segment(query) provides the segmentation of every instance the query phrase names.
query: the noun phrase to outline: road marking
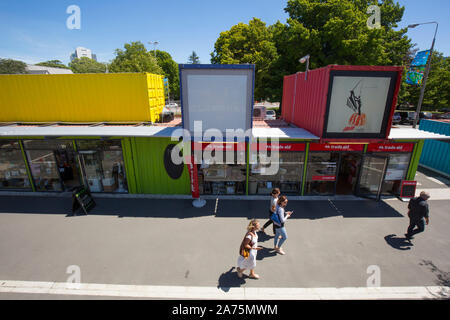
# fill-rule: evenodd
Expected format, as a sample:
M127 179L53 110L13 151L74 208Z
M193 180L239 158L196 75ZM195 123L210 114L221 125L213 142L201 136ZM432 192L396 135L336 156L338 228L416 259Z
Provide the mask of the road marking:
M331 288L255 288L237 287L229 288L207 287L166 286L98 284L84 283L79 284L69 283L23 281L0 280L0 293L17 293L40 294L96 296L105 296L139 298L182 299L221 299L242 300L246 299L255 300L319 300L323 299L328 300L388 299L450 299L450 287L442 286L402 287L365 287Z
M426 176L427 179L440 185L444 185L446 184L441 181L437 179L432 177Z

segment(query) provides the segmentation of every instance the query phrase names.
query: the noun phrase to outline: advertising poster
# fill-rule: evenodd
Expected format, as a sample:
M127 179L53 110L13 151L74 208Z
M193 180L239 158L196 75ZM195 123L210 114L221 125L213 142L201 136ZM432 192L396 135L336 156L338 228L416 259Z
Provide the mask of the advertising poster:
M366 77L344 76L335 76L333 83L330 101L327 129L327 133L368 133L373 134L380 133L382 127L391 81L391 77Z

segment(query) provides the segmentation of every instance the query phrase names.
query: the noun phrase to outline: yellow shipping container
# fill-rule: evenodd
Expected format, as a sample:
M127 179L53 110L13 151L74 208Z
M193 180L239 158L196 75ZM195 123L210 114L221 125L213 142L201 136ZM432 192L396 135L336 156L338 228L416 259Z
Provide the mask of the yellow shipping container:
M72 74L50 75L0 75L0 122L131 122L156 121L159 117L159 106L164 103L164 93L159 90L163 83L162 76L146 73L109 73L107 74Z

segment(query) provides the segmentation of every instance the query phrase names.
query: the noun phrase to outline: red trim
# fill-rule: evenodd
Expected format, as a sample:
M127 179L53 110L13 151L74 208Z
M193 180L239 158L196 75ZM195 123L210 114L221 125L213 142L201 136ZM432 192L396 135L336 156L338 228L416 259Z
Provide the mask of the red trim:
M400 197L407 198L413 198L415 195L416 187L417 185L417 181L409 181L403 180L401 184L401 186ZM405 186L414 186L414 195L410 196L410 195L407 196L403 195L403 187Z
M370 143L367 150L369 152L412 152L414 148L414 144L412 143Z
M325 151L346 152L362 152L364 149L364 144L327 144L315 143L311 143L310 146L309 151Z
M314 175L316 176L312 176L312 180L315 181L334 181L336 180L336 176L329 176L331 175L324 176Z
M288 151L294 152L295 151L305 151L306 147L305 143L279 143L277 148L278 150L283 152ZM251 151L270 150L275 150L274 145L265 143L252 143L250 149Z

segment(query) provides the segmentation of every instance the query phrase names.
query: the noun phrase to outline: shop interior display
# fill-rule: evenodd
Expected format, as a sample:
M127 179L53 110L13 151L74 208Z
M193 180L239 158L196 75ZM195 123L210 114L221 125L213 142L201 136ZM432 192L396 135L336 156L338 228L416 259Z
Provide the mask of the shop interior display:
M201 194L245 194L246 169L246 165L222 164L208 164L204 161L199 167L199 188Z
M28 176L26 170L21 151L8 148L3 148L3 145L0 151L0 189L4 188L7 189L26 189L30 188L30 184Z
M301 181L303 173L304 159L304 153L300 152L279 152L279 161L270 164L260 153L252 154L252 160L250 165L249 182L249 194L270 194L271 190L276 187L280 189L282 193L293 193L298 194L301 190ZM271 165L278 165L278 170L275 174L267 175Z

